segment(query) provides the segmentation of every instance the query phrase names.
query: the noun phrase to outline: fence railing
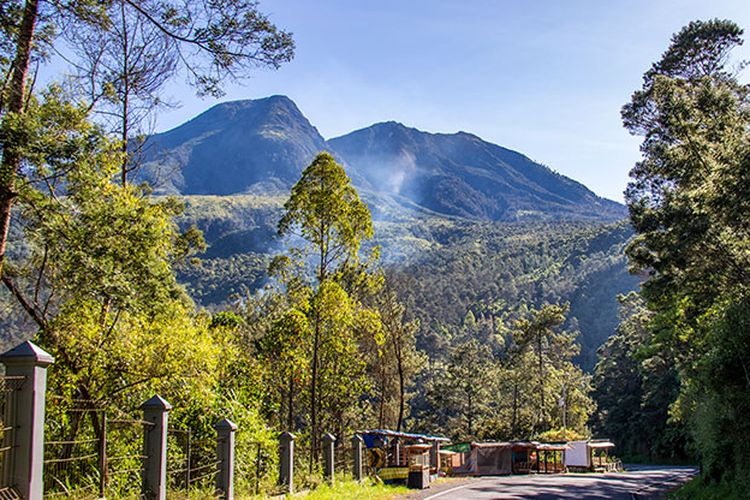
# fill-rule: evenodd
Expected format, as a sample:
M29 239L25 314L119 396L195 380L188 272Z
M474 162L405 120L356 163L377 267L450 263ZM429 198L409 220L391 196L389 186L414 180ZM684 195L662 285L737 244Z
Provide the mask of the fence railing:
M142 405L143 417L139 418L122 412L114 415L108 413L103 402L89 400L57 398L56 413L66 422L57 429L51 421L52 434L45 443L46 368L55 361L51 356L30 342L25 342L0 356L0 361L5 365L6 375L0 379L0 499L33 499L80 496L105 497L111 492L134 494L148 499L165 500L167 491L168 414L172 407L162 397L154 396ZM197 448L188 431L184 462L181 468L169 469L172 474L184 474L184 489L196 485L214 485L214 493L221 498L233 499L234 436L237 426L225 418L216 424L217 438L211 443L203 443L203 449L215 449L215 455L203 453L197 458L193 452Z
M57 398L56 414L64 417L66 427L54 428L49 440L45 441L46 369L55 359L31 342L25 342L0 356L7 374L0 381L0 499L34 499L77 496L81 494L103 497L114 491L156 500L165 500L168 484L188 490L195 486L213 487L214 495L232 500L234 492L234 456L236 425L224 418L215 425L216 439L212 441L195 441L191 431L174 429L171 434L179 458L169 463L167 451L169 440L168 414L172 406L157 394L141 406L142 419L120 411L115 414L101 401ZM354 436L351 448L331 435L323 435L324 477L330 482L334 481L335 472L351 468L355 479L362 479L363 453L360 437ZM284 490L293 491L295 463L306 453L294 457L295 436L287 432L279 437L279 483ZM267 454L260 442L257 446L255 472L255 489L258 493ZM131 433L128 439L122 437L123 433ZM205 451L215 449L215 454Z
M21 498L14 486L8 482L10 464L14 443L14 437L15 426L12 424L16 421L15 413L17 406L18 394L26 380L26 376L4 376L0 377L0 416L3 420L0 420L0 480L0 500Z

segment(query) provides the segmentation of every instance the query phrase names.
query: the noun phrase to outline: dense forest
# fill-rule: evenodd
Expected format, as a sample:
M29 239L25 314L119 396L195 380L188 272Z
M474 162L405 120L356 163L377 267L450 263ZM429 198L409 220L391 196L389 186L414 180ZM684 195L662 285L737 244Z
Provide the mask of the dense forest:
M693 21L674 35L666 52L643 76L643 85L622 109L623 124L631 133L642 137L642 160L633 167L626 197L636 235L626 250L632 270L646 274L640 296L623 297L622 320L617 332L601 350L602 358L595 372L599 402L600 427L625 444L626 449L648 456L674 454L687 441L689 451L700 460L702 474L685 493L701 498L745 498L750 488L747 411L750 407L748 328L748 212L750 177L750 87L737 79L744 62L733 63L730 51L742 43L743 30L730 20ZM628 437L638 433L642 439L628 441Z
M116 415L134 416L140 403L157 392L173 404L170 426L193 434L196 457L213 455L212 424L225 416L239 425L237 449L238 487L249 490L257 462L265 490L273 492L276 438L283 431L296 432L305 468L296 481L312 487L320 482L320 437L324 431L343 437L363 427L390 427L445 435L455 441L525 439L560 440L604 434L615 440L622 455L649 461L699 459L703 470L698 485L738 497L748 490L748 395L748 240L750 91L728 67L729 51L741 42L742 31L731 21L693 22L678 33L621 113L627 130L643 137L643 160L634 167L626 194L631 221L615 222L573 217L505 221L473 219L380 204L370 193L358 192L340 161L325 151L316 155L284 195L154 197L149 185L131 182L139 165L139 143L147 118L160 108L159 90L182 67L199 93L218 95L226 77L241 77L257 66L277 67L294 56L291 35L275 27L250 1L36 3L7 1L0 10L0 74L4 75L0 106L0 278L0 307L6 344L31 336L57 359L49 371L47 436L63 446L58 459L71 459L77 439L100 443L105 430L80 404ZM78 76L38 89L30 65L47 57L62 37L76 48ZM67 497L99 481L86 462L56 469L52 490ZM115 432L107 445L137 456L137 442ZM134 492L137 482L112 477L112 496Z

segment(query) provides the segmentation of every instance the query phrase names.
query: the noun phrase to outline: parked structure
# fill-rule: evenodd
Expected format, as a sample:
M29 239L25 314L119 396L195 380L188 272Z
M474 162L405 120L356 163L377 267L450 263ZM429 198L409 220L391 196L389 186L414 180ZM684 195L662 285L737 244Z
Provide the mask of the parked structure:
M406 482L409 477L409 450L411 445L422 445L420 450L429 450L429 476L437 476L440 465L440 444L450 442L446 437L400 432L384 429L373 430L357 431L357 435L361 436L367 450L369 470L377 475L386 483L399 482Z
M449 474L456 475L471 475L478 476L491 475L528 474L532 469L533 454L536 449L536 443L523 441L515 442L489 442L483 443L471 442L467 451L463 451L463 457L451 456L452 466ZM449 451L457 451L461 449L465 449L465 445L458 445L453 447L448 447Z
M607 440L588 440L586 441L573 441L568 443L568 448L565 454L565 466L570 470L606 472L616 470L620 467L619 462L611 460L609 456L609 450L614 449L614 444Z

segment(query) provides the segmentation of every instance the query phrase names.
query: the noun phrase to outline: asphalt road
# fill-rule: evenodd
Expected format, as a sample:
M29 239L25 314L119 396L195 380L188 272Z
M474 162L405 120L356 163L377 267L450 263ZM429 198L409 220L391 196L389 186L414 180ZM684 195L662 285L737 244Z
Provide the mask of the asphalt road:
M625 472L600 474L522 475L476 478L463 483L445 483L409 496L410 499L432 500L517 499L554 499L565 498L588 499L660 499L697 473L697 469L693 467L665 466L629 466Z

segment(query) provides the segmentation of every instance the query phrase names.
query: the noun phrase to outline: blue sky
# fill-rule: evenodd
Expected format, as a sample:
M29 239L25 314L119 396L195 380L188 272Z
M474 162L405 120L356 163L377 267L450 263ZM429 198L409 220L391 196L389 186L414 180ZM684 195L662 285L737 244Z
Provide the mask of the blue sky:
M295 33L297 58L277 71L259 70L245 84L228 86L225 100L256 98L274 94L288 94L326 139L382 121L393 120L431 132L467 131L519 152L583 183L602 196L621 201L629 169L638 158L638 140L622 129L618 110L640 84L642 75L667 47L671 34L693 19L730 18L750 31L750 0L660 1L633 0L567 1L478 0L444 1L261 0L260 7L278 25ZM216 103L212 99L199 99L180 81L175 81L166 92L182 104L180 108L161 113L155 125L159 131L174 127ZM750 40L736 55L750 59Z

